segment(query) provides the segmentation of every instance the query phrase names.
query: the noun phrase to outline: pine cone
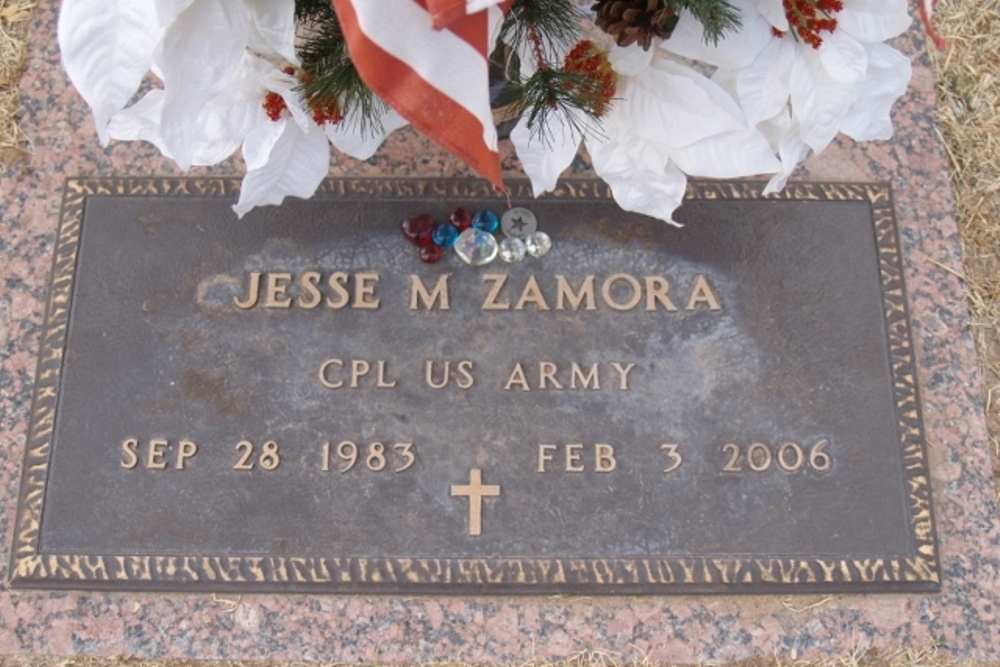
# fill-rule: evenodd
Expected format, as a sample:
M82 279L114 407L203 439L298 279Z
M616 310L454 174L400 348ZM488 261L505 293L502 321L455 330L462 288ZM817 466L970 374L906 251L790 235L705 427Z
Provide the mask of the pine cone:
M644 50L648 50L654 37L665 39L669 37L679 18L672 8L665 6L664 0L599 0L590 8L597 12L596 25L614 38L619 46L628 46L634 43L640 44Z

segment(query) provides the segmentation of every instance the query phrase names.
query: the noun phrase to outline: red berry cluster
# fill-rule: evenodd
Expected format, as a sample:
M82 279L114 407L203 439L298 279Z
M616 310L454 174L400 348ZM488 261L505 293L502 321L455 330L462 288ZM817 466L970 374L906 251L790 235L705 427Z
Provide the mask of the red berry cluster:
M343 115L339 104L336 100L322 105L320 102L311 100L309 103L313 118L317 125L322 125L325 123L336 124L343 120Z
M268 116L272 121L276 121L280 119L284 110L287 109L287 105L283 98L277 93L272 91L267 93L264 99L263 106Z
M319 125L326 123L336 124L343 120L343 115L339 103L335 100L331 102L324 102L314 99L307 100L314 121ZM269 118L273 121L279 120L287 107L285 100L276 92L271 91L265 95L263 106ZM297 74L293 68L288 67L283 70L286 74L292 75Z
M601 51L590 40L581 40L569 53L564 60L563 71L568 73L582 75L594 84L588 92L588 96L594 95L595 99L590 103L590 110L598 117L603 115L615 92L616 84L616 77L605 52Z
M783 0L783 6L792 31L805 42L818 49L822 43L821 32L833 32L837 26L837 20L831 16L844 8L841 0Z

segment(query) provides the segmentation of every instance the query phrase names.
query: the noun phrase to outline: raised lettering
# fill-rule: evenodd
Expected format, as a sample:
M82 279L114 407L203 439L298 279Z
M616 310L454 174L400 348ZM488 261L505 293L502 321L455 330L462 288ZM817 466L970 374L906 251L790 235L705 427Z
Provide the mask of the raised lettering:
M356 275L355 294L355 298L354 307L360 309L377 309L381 301L374 296L375 286L379 279L379 274L376 272L363 272Z
M612 365L619 374L619 389L624 390L628 390L628 376L631 371L635 367L634 363L627 364L624 366L616 362L612 362Z
M521 364L518 362L512 371L504 387L505 390L510 390L515 385L519 385L522 391L530 391L530 387L527 381Z
M303 292L299 299L298 304L302 309L312 309L320 305L322 301L322 295L318 287L319 282L321 278L321 273L314 271L307 271L301 276L300 283Z
M586 303L584 309L590 311L596 310L594 287L595 276L591 275L586 276L580 287L579 291L574 293L571 286L563 275L556 275L557 287L556 310L564 310L567 302L574 311L579 310L582 303Z
M614 471L617 467L617 463L613 446L606 444L595 444L595 471L601 473L606 473Z
M580 463L581 457L581 452L583 448L583 444L567 444L565 447L565 471L570 472L584 472L584 466Z
M340 309L346 306L350 302L350 297L345 285L349 276L344 272L333 272L328 279L328 284L332 291L332 295L328 296L326 302L327 307L334 309Z
M558 369L556 364L551 362L539 362L539 389L547 389L550 382L555 389L563 389L563 385L554 377Z
M592 364L585 376L581 368L576 362L572 362L571 367L571 378L570 385L572 389L578 389L578 380L582 389L599 389L600 387L598 368L598 364Z
M292 300L287 295L287 289L292 279L292 274L287 272L275 272L267 274L267 278L265 298L263 306L269 308L290 308L292 304Z
M646 303L645 310L654 312L658 301L667 311L677 311L678 309L668 296L669 284L667 280L660 276L645 276L646 296Z
M138 457L136 451L138 443L137 439L131 438L123 441L122 444L122 453L124 458L121 462L121 467L125 469L134 469L138 463Z
M685 308L687 311L695 310L698 304L703 304L707 305L709 310L714 311L721 310L721 306L717 297L709 285L704 275L698 275L695 279L692 289L691 295Z
M449 282L450 274L446 274L439 277L432 291L429 291L418 275L410 275L411 286L409 310L418 310L422 301L424 310L433 310L436 303L439 310L450 310L449 293Z
M608 277L602 285L601 291L604 301L612 308L619 311L624 311L629 310L638 305L642 298L642 290L639 281L631 275L622 273L618 273ZM630 295L628 299L623 301L616 301L612 292L613 286L618 282L625 282L629 287L630 291Z
M527 303L534 303L540 311L548 311L549 307L534 276L530 276L514 309L522 311Z
M545 464L554 460L554 453L558 446L551 444L539 444L537 472L541 473L546 472Z
M253 307L257 302L259 298L259 292L261 272L250 272L248 289L246 298L241 301L234 297L234 304L241 309L248 309Z
M493 284L482 305L482 310L510 310L510 303L506 301L500 302L497 300L506 282L508 276L505 274L484 274L483 280L494 283Z
M339 369L343 367L343 361L339 359L328 359L320 367L318 374L320 383L326 388L335 389L343 386L343 380L331 381L328 376L328 370L332 367L336 367Z

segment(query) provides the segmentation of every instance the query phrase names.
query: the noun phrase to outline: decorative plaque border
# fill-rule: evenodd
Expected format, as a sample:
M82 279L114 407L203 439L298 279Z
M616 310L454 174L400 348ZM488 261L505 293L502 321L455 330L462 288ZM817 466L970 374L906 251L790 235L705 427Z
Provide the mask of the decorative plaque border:
M774 200L867 202L871 207L880 274L885 328L888 340L898 436L908 500L913 552L853 558L750 557L731 556L622 558L387 558L291 557L206 554L187 555L51 554L39 552L39 541L79 245L85 202L89 196L209 196L234 198L239 193L239 179L227 177L179 178L72 178L66 182L42 334L8 577L11 587L243 592L534 594L736 593L879 592L939 592L940 570L915 357L891 187L886 183L790 183L780 194L763 196L763 182L689 181L686 198L704 200ZM490 186L483 181L357 178L325 180L318 196L357 195L459 198L495 196ZM563 181L552 197L603 201L611 197L609 187L598 181ZM512 198L531 198L530 183L510 182Z

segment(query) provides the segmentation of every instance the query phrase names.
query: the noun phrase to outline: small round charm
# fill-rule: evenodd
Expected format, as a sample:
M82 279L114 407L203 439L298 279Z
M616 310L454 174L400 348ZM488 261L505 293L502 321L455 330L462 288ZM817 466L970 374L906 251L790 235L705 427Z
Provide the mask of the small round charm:
M450 248L454 245L455 241L459 235L459 231L450 223L441 223L436 225L433 231L432 236L434 243L441 247L446 249Z
M419 256L421 260L426 263L431 264L438 262L442 258L444 251L441 246L433 243L430 243L419 248Z
M492 233L498 229L499 225L499 220L495 213L489 210L484 209L476 213L472 220L472 227L485 232Z
M498 245L492 234L479 230L473 227L461 233L454 244L455 253L466 263L476 266L487 264L496 258L498 251Z
M501 228L505 236L524 239L537 230L537 217L529 210L522 207L518 207L507 210L503 215L501 219Z
M505 262L510 263L520 261L524 259L526 252L525 244L520 238L514 237L508 237L501 240L499 244L499 256Z
M551 237L543 231L536 231L525 239L526 252L534 257L541 257L549 251L552 245Z

